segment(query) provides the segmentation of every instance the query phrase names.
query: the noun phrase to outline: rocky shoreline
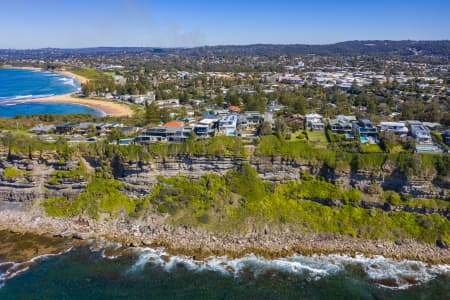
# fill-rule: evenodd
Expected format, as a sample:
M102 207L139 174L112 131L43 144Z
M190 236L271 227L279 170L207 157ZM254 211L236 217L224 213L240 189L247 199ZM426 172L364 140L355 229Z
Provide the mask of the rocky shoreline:
M251 228L245 233L213 232L202 228L186 226L174 226L166 224L163 216L157 215L148 216L142 219L130 221L120 217L101 221L93 220L58 218L46 217L40 209L32 208L14 203L0 206L0 230L5 230L17 233L29 233L43 236L77 240L102 239L120 243L124 246L136 247L141 246L164 246L170 254L187 255L199 259L211 256L227 255L231 257L241 257L247 254L252 253L270 258L287 256L296 253L307 255L316 254L346 254L350 255L363 254L369 256L378 255L399 260L406 259L422 261L431 264L450 264L450 250L446 244L434 245L419 242L412 240L399 240L395 241L359 239L336 235L304 234L296 232L287 226L274 228Z

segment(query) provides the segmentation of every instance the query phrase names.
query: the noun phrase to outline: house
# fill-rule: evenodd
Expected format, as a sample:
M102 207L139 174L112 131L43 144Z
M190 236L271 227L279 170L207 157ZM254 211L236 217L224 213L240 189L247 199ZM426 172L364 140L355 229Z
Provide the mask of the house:
M420 124L412 124L411 126L410 124L411 132L411 133L416 142L416 144L427 145L433 145L433 141L430 132L428 128Z
M306 114L305 117L305 127L308 128L313 131L319 131L324 130L323 116L313 113L315 114Z
M119 145L131 145L134 141L134 139L127 138L129 139L120 139L117 141L115 142Z
M443 133L441 134L444 142L445 144L450 146L450 129L447 130Z
M346 134L348 138L353 138L353 127L352 123L357 121L355 116L351 116L339 115L334 119L329 120L329 127L331 131L335 134Z
M305 119L303 115L299 114L294 114L282 118L282 119L286 124L288 126L292 128L303 128L304 126Z
M62 124L55 125L55 133L58 134L69 134L73 131L76 126L76 124L66 123Z
M247 121L247 125L250 126L257 126L262 120L261 114L259 112L255 111L246 111L244 115Z
M354 134L359 136L362 143L371 142L376 142L377 133L377 129L374 125L373 127L371 120L370 120L366 118L362 118L357 121L358 122L353 122L352 125Z
M83 122L79 124L76 129L76 133L83 135L88 134L90 129L96 129L94 123L90 122Z
M216 124L218 120L216 119L201 119L194 127L194 131L197 136L210 136L214 135L215 129Z
M95 125L97 132L98 130L99 135L106 135L111 132L111 130L115 128L119 128L123 127L123 124L119 123L100 123Z
M193 132L193 127L187 126L181 127L183 126L159 126L153 128L145 129L141 134L141 135L135 138L135 143L145 143L166 141L167 142L182 142L191 136L192 130Z
M238 118L237 125L241 127L242 128L248 128L249 124L247 119L245 115L238 115Z
M139 128L138 127L130 126L124 126L119 128L122 134L126 136L130 136L136 134L139 130Z
M416 141L416 145L415 148L417 152L436 152L440 151L438 147L434 144L430 132L428 128L421 124L412 124L411 126L410 124L411 134Z
M55 130L55 125L47 125L39 124L29 130L29 132L34 133L38 135L43 134L47 134Z
M170 122L166 122L164 125L164 126L169 127L182 127L184 126L184 122L176 121L168 121Z
M221 118L218 122L218 126L219 134L225 135L228 136L235 136L236 134L236 129L237 125L238 117L237 115L229 115Z
M389 131L394 133L402 137L406 137L409 131L407 127L406 126L405 122L379 122L381 123L377 126L379 131L383 132L385 131Z
M232 113L240 113L241 111L241 109L237 106L232 105L228 107L228 110Z
M153 102L156 103L156 104L160 109L165 108L170 109L174 108L178 108L181 107L180 102L179 104L179 99L168 99L166 100L157 100Z

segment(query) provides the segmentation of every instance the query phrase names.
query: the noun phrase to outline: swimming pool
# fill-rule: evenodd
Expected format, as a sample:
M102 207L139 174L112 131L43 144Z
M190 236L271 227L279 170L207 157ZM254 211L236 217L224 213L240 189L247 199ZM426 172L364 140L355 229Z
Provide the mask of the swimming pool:
M360 137L360 139L361 143L365 143L369 142L369 138L367 137Z

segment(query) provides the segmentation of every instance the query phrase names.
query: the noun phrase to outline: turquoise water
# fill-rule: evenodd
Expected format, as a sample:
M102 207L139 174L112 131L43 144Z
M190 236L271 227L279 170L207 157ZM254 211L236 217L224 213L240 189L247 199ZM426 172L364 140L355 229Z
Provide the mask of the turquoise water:
M28 270L6 281L0 289L0 299L306 299L448 299L450 292L450 277L448 273L438 272L418 262L397 262L378 257L370 259L361 257L329 256L318 257L296 256L274 260L265 260L251 255L240 259L211 258L201 263L185 257L170 256L162 251L153 249L137 249L131 254L106 258L101 251L92 251L87 248L80 248L59 256L41 259ZM397 288L392 288L394 282L398 283Z
M21 103L17 101L23 100L65 94L75 92L80 89L80 84L73 78L59 74L48 72L19 69L0 69L0 116L7 117L11 117L17 115L42 114L43 113L54 114L87 113L100 114L100 112L82 105L63 103Z

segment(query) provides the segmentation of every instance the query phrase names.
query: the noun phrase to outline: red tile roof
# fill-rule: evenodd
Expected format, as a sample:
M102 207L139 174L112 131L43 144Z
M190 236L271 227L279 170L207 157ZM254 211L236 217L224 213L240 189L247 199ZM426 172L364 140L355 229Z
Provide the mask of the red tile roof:
M184 123L183 122L175 121L171 121L166 123L165 122L164 126L179 127L183 127L184 125Z
M236 112L241 112L241 109L237 106L230 106L229 105L228 110Z

